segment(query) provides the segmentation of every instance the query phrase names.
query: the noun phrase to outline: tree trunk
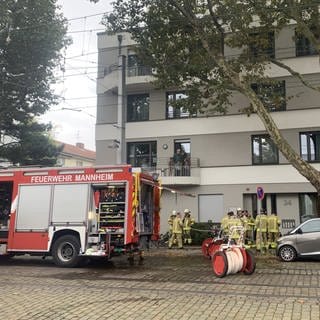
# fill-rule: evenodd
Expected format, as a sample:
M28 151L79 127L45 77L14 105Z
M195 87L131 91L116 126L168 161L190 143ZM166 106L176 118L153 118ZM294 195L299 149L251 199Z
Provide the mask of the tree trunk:
M254 106L254 110L257 114L263 123L268 133L278 148L291 165L313 185L317 192L317 215L320 216L320 172L310 164L302 159L300 155L295 151L282 135L279 129L276 125L271 115L267 110L261 101L251 89L252 88L245 87L245 92L248 98L250 99Z
M279 150L293 167L310 182L317 192L317 214L320 218L320 172L307 162L302 159L300 155L294 150L282 135L275 123L271 115L256 94L251 88L251 83L242 78L240 74L234 71L222 55L215 55L211 50L206 39L202 37L202 43L212 59L224 70L225 75L236 88L247 97L252 104L254 112L256 112L264 125L267 132Z
M279 150L292 166L302 175L306 178L315 189L317 193L317 216L320 216L320 172L307 162L302 159L300 155L295 151L282 135L279 129L275 123L269 111L265 107L262 102L251 88L251 84L244 81L241 81L239 75L236 76L232 69L227 65L223 59L221 59L220 63L228 75L230 80L235 86L241 92L247 96L253 106L253 109L257 114L264 125L267 132L272 139Z

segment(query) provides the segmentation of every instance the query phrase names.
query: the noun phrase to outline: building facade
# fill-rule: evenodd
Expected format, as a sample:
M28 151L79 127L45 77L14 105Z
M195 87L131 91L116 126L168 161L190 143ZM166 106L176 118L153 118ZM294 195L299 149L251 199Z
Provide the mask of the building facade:
M101 32L98 36L97 122L96 127L96 140L97 164L114 164L118 162L126 162L150 171L159 175L163 186L179 190L178 192L163 189L161 213L163 218L161 224L162 232L167 229L167 218L171 211L189 208L197 221L202 222L209 221L220 222L222 217L229 209L244 208L255 215L260 206L269 213L276 212L282 220L282 233L287 231L316 212L316 197L315 190L310 183L293 168L272 143L258 117L254 113L249 117L238 110L249 105L248 100L241 94L235 92L232 98L232 106L224 116L203 117L173 106L172 101L183 98L185 93L181 90L158 90L153 87L150 68L140 65L134 50L134 43L128 34L109 35ZM297 152L319 170L320 166L320 93L305 87L285 70L272 66L268 71L278 82L277 91L280 97L284 97L280 110L273 112L272 116L284 136ZM289 26L272 39L271 54L304 75L313 85L320 85L319 56L314 55L312 47L303 39L294 40L295 30L294 26ZM257 201L257 187L263 188L265 196L261 202ZM234 54L227 47L224 54Z
M76 143L76 145L73 145L57 141L56 142L57 145L63 145L63 149L59 154L57 158L57 166L70 167L75 167L86 166L86 167L95 165L96 156L96 152L86 149L83 143Z

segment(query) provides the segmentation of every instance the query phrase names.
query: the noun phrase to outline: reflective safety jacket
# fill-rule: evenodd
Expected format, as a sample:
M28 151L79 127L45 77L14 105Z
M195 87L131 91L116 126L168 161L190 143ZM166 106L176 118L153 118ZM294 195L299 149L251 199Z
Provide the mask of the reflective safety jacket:
M268 215L267 224L268 232L275 232L275 233L279 232L279 228L281 221L277 215L273 214L272 213L269 217Z
M227 233L228 229L228 223L229 219L230 219L228 215L227 215L223 217L221 221L221 227L224 232Z
M236 226L240 227L244 225L243 224L241 220L240 219L240 218L235 217L228 219L228 229L229 231L232 226ZM238 230L234 230L231 235L231 238L236 239L238 239L240 236L240 234Z
M191 226L195 223L195 220L191 217L185 217L183 220L183 230L187 230L185 231L191 230Z
M267 225L268 217L266 215L262 214L263 215L259 214L256 217L255 224L256 230L259 231L263 232L267 232Z
M169 230L172 231L173 225L173 221L175 217L176 216L170 216L168 220Z
M248 229L248 225L249 221L248 217L244 216L243 215L240 219L242 223L242 224L246 231Z
M254 218L250 217L247 218L247 223L246 230L250 231L254 230L255 225L255 221Z
M178 217L176 217L173 219L172 232L175 233L182 233L183 229L183 226L182 219Z

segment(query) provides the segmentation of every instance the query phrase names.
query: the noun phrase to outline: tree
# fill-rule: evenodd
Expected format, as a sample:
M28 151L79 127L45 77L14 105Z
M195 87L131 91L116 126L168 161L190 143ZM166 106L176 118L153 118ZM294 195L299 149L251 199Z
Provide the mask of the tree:
M0 156L8 156L14 145L16 153L13 158L15 163L25 163L24 157L30 157L38 152L22 152L25 148L22 143L30 140L30 135L36 134L33 138L46 145L33 144L32 149L39 147L38 154L42 153L41 149L55 148L55 146L47 136L50 126L46 125L38 126L36 132L28 132L30 125L34 126L37 116L42 115L53 105L58 103L57 97L53 92L52 85L55 81L54 72L61 59L61 51L70 41L66 36L66 21L61 14L56 13L56 0L46 0L42 1L30 0L9 0L1 2L0 7L0 136L6 138L10 145L0 144ZM41 162L36 156L32 161L33 165L36 158ZM21 159L15 158L19 154ZM16 149L20 146L20 150Z
M108 32L128 31L137 43L137 52L144 63L154 68L157 86L164 88L185 88L188 98L181 102L191 112L226 113L229 105L229 98L236 91L246 96L250 102L250 106L241 110L249 115L253 112L257 114L263 123L267 132L289 163L313 185L318 195L318 213L320 217L320 172L303 160L284 138L273 120L271 111L281 107L282 102L277 95L271 95L262 88L267 83L276 88L277 84L273 79L267 76L265 70L273 64L285 69L300 80L304 85L319 91L308 82L299 74L273 56L270 50L270 40L271 32L277 33L290 23L295 23L297 36L303 36L320 52L320 35L319 2L312 0L243 0L239 1L221 0L118 0L113 3L114 10L103 18ZM237 54L225 55L225 48L237 49ZM270 110L270 103L266 104L266 96L273 106ZM254 85L260 89L255 91Z
M12 141L4 145L2 149L2 156L7 159L15 165L26 166L34 165L47 166L52 166L56 164L57 157L63 148L63 145L57 146L50 136L51 126L44 126L35 122L30 122L32 123L19 125L17 127L19 134L16 141Z

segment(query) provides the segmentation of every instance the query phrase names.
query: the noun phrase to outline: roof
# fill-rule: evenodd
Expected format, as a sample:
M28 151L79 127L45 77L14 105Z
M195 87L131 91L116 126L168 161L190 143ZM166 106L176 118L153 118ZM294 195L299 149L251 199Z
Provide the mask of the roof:
M62 156L71 156L79 158L84 158L90 160L95 160L96 158L96 152L91 150L86 149L84 148L84 144L80 143L78 143L75 145L73 145L66 143L58 141L55 142L59 145L63 145L63 149L61 153Z

